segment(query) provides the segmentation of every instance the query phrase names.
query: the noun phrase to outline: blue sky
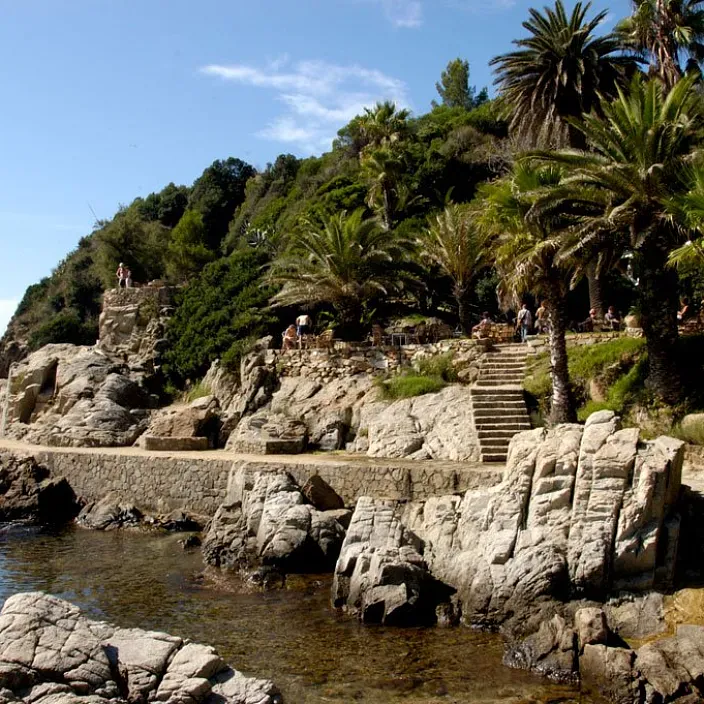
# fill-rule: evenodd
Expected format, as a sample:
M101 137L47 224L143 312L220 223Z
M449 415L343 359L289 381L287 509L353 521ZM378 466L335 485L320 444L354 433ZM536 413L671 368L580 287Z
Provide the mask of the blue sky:
M189 184L215 159L237 156L260 168L284 151L303 156L326 150L338 129L365 106L388 97L419 114L427 111L435 94L434 83L449 60L458 56L469 59L473 84L491 85L488 59L509 49L511 40L524 34L521 24L531 3L525 0L103 0L0 0L0 235L3 269L0 279L0 334L26 287L48 274L91 228L94 211L99 218L111 217L119 205L160 189L169 182ZM609 23L627 12L627 0L609 4L599 0L594 7L610 9Z

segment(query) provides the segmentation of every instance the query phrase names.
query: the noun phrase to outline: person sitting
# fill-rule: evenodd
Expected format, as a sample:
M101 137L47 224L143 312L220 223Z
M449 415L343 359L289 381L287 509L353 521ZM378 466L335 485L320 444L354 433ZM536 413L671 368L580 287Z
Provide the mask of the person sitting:
M472 328L472 337L475 338L480 339L486 336L488 329L493 321L492 320L489 312L486 311L482 314L482 318L479 323Z
M297 331L295 325L291 324L286 329L282 335L283 341L282 348L284 351L292 349L295 349L298 340L298 336Z
M606 326L612 330L619 330L621 322L620 318L616 312L614 306L609 306L609 307L605 316L605 322Z
M689 298L685 296L681 300L682 308L678 311L677 316L678 322L684 322L692 316L692 310L690 304Z
M596 314L596 311L593 307L589 312L589 317L578 325L579 331L584 332L592 332L599 327L599 323L598 318Z

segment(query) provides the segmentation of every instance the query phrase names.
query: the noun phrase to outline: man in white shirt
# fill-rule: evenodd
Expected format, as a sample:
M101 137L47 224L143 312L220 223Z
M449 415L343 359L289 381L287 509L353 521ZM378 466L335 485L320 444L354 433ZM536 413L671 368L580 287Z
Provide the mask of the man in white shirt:
M312 325L312 321L309 315L305 314L299 315L296 319L296 323L297 331L299 338L305 335L310 334Z
M527 337L532 326L532 315L528 307L527 303L524 303L517 317L517 329L519 329L521 334L521 341L526 342Z

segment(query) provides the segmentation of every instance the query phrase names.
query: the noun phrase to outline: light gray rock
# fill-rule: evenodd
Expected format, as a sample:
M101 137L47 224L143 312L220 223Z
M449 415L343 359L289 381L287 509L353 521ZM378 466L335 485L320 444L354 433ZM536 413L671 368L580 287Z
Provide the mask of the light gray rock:
M217 445L219 404L215 396L209 394L186 404L175 404L162 409L153 414L144 435L161 438L185 438L208 437L212 439L212 444Z
M155 700L172 704L194 704L204 702L224 704L278 704L282 701L279 692L270 681L248 678L226 665L211 647L187 642L167 634L137 629L119 629L107 623L87 619L78 608L58 598L35 592L15 595L7 599L0 614L0 683L3 701L52 704L107 704L139 703Z
M611 648L604 645L597 645L587 644L579 660L579 670L584 691L597 693L615 704L642 704L641 689L638 675L633 669L635 653L629 649L621 648Z
M586 607L578 610L575 614L575 630L577 638L577 644L578 650L581 654L587 645L606 645L608 640L608 635L609 631L605 613L601 608L595 607Z
M349 511L320 511L308 503L300 488L289 474L280 471L250 472L245 466L232 470L229 480L227 497L216 513L203 542L203 553L206 561L216 566L231 569L251 569L261 564L274 567L283 572L310 572L331 570L337 559L345 533L344 523L349 520Z
M97 530L110 530L128 527L136 527L141 523L143 516L140 510L134 505L121 502L118 497L112 494L108 494L100 501L86 505L81 511L77 518L77 523L84 527Z
M478 439L474 430L472 401L468 388L460 385L451 385L437 393L397 401L390 404L376 404L369 409L362 425L368 432L368 455L372 457L409 457L422 450L424 458L463 461L478 460L480 455Z
M551 599L564 600L574 593L588 592L602 596L620 587L625 573L633 590L648 590L656 574L660 583L672 578L676 545L670 525L677 523L676 498L679 492L682 453L679 441L664 438L638 445L637 430L619 430L617 417L610 411L593 415L584 427L570 424L518 433L510 443L504 480L494 487L466 492L463 497L449 496L430 499L423 503L381 502L359 499L337 566L332 601L363 614L366 590L373 591L377 585L376 575L366 576L371 566L381 569L377 552L392 560L404 549L414 556L408 561L454 590L464 622L492 627L511 617L533 619ZM379 539L356 538L378 524L386 530ZM638 546L647 546L648 557L639 557ZM408 578L417 584L418 576L411 570Z
M259 411L253 415L243 418L228 439L226 449L240 453L267 454L299 454L305 450L307 442L307 427L302 421L282 414L275 414L268 411Z

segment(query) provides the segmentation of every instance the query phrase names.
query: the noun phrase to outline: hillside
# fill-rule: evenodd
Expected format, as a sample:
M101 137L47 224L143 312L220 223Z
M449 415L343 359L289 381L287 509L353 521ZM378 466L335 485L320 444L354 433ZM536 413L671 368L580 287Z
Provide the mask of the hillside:
M280 326L279 317L267 310L268 297L276 291L259 286L264 266L274 257L295 246L303 223L318 222L333 214L361 209L365 215L385 219L385 226L401 237L415 239L426 226L430 215L442 208L450 194L454 202L469 202L480 184L502 173L507 163L506 126L497 116L497 107L480 94L472 108L440 106L415 119L389 104L381 104L343 127L329 152L303 160L284 153L260 172L235 157L212 163L190 187L170 183L161 191L136 200L119 210L111 220L100 222L48 276L28 288L0 343L0 375L6 376L9 363L48 342L94 343L102 293L116 284L115 269L122 260L130 267L137 286L158 279L185 286L179 303L188 317L196 304L188 298L208 299L208 314L218 332L205 354L183 352L200 347L199 333L180 321L178 307L171 342L174 353L170 368L175 382L203 373L212 359L227 352L234 343ZM374 316L411 313L440 315L457 324L450 282L439 278L437 272L427 271L414 279L437 282L432 287L414 286L393 300L380 295ZM494 298L491 278L488 287L479 284L477 307ZM321 320L331 319L332 310L314 310ZM245 287L249 291L232 306Z

